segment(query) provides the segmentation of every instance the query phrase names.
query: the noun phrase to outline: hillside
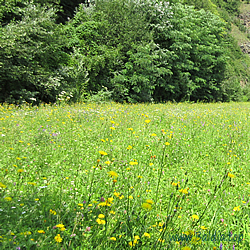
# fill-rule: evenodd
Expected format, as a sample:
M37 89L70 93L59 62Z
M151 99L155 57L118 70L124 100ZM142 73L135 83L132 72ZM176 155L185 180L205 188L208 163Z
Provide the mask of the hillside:
M241 12L239 16L240 22L246 29L245 31L240 31L238 28L238 27L233 26L232 29L232 34L237 40L243 52L250 55L250 4L242 3L240 8L240 12Z

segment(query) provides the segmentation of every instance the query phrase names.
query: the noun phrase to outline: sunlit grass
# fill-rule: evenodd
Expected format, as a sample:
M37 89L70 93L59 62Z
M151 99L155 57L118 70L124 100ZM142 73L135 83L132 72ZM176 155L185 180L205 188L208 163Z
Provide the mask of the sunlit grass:
M108 104L45 105L40 107L19 107L4 105L0 106L0 147L2 156L0 162L0 249L6 249L158 249L221 249L249 249L249 184L249 151L250 103L204 104L152 104L124 105L112 103ZM213 240L214 233L217 238Z

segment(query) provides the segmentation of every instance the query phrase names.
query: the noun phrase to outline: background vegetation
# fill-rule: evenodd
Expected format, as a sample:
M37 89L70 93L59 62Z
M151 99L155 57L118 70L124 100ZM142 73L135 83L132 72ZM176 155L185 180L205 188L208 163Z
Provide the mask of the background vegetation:
M58 0L52 1L37 0L33 1L19 0L0 0L0 102L16 103L29 102L36 104L43 102L55 102L59 100L77 101L89 98L93 100L111 99L117 101L140 102L153 102L173 100L178 101L238 101L250 99L248 80L250 73L249 69L250 61L249 56L243 54L236 41L231 34L231 24L237 25L243 34L246 30L237 17L240 12L241 1L235 0L230 1L216 0L181 0L163 1L153 0L149 1L107 0L97 0L93 2L70 1Z

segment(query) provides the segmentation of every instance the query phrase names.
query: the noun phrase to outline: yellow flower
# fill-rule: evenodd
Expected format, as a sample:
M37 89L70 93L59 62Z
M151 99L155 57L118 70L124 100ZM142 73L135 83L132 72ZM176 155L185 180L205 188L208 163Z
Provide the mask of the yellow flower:
M56 211L53 211L51 208L50 210L50 214L56 215Z
M60 234L56 234L58 235L54 237L55 241L59 243L62 242L62 238L61 238Z
M142 204L142 208L144 208L146 210L151 210L152 209L152 205L148 203L144 203Z
M110 240L116 241L116 238L115 237L111 237Z
M115 212L111 210L110 213L111 214L113 214L114 216Z
M102 220L98 218L96 221L97 223L101 225L105 225L106 221L105 223L105 220Z
M55 226L58 228L62 228L66 227L62 224L59 224Z
M2 188L6 188L7 186L0 182L0 187Z
M110 165L112 163L110 161L106 161L105 164Z
M206 230L207 228L205 226L201 226L201 229Z
M146 237L150 238L151 237L150 234L145 232L144 235Z
M130 194L129 199L133 199L133 195L132 197Z
M192 218L198 220L199 218L199 216L197 215L192 215Z
M154 163L149 163L149 166L152 166L153 164Z
M21 173L25 170L23 169L17 169L19 170L16 172Z
M99 151L100 154L104 156L108 154L104 151Z
M178 184L178 187L180 182L175 183L174 181L172 184L173 186L177 186Z
M182 250L191 250L191 248L187 246L186 246L182 248L180 249Z
M144 121L146 122L144 123L148 123L147 124L151 122L152 121L148 119Z
M128 128L129 131L133 131L133 128Z
M138 165L138 162L129 162L129 164L133 166L134 165Z
M38 230L37 232L41 234L45 234L45 231L43 230Z
M83 207L83 204L81 203L79 203L78 206Z
M151 136L158 136L154 133L152 133Z
M128 150L132 149L132 146L130 144L127 148Z
M148 199L147 198L146 203L151 204L155 203L151 200L149 199Z
M110 171L109 173L108 171L109 176L115 178L119 177L118 176L118 174L114 171Z
M240 206L236 206L238 207L234 207L233 211L240 211Z
M4 199L7 201L12 201L12 198L10 197L5 197Z
M114 127L110 127L111 130L115 130L115 128Z
M188 193L187 189L182 189L178 191L185 194L189 194Z
M236 176L230 173L228 173L228 177L232 178L236 178L234 177Z
M168 142L166 142L165 145L167 145L167 146L171 144Z
M98 218L103 219L105 216L106 215L100 214L99 213Z

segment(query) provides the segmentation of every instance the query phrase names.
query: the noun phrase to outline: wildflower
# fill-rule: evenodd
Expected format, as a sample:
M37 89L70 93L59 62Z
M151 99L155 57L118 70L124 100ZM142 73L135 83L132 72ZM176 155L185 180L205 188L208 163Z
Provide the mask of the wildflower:
M100 154L104 156L108 154L104 151L99 151Z
M234 207L233 211L240 211L240 206L236 206L238 207Z
M58 224L57 226L56 224L56 228L62 228L66 227L62 224Z
M138 162L129 162L129 164L133 166L134 165L138 165Z
M106 215L100 214L99 213L98 218L103 219L105 216Z
M17 172L19 173L21 173L25 170L23 169L18 169Z
M78 203L78 206L83 207L83 204L82 203Z
M62 242L62 238L61 238L60 234L56 234L58 235L54 237L55 241L59 243Z
M223 224L224 220L225 219L220 219Z
M130 144L127 148L128 150L132 149L132 146Z
M38 230L37 232L41 234L45 234L45 231L43 230Z
M147 198L146 203L151 204L155 203L151 200L149 199L148 199Z
M228 173L228 177L232 178L236 178L234 177L236 176L230 173Z
M4 199L7 201L12 201L12 198L10 197L5 197Z
M144 208L146 210L151 210L152 209L152 205L148 203L144 203L142 204L142 208Z
M115 212L111 210L110 213L111 214L113 214L114 216Z
M165 145L167 145L167 146L171 144L168 142L166 142Z
M118 174L114 171L110 171L109 173L108 171L109 176L115 178L119 177L118 176Z
M182 250L191 250L191 248L187 246L186 246L182 248L180 249Z
M182 193L184 194L188 194L188 193L187 189L182 189L178 191Z
M207 228L205 226L201 226L201 229L206 230Z
M105 164L110 165L112 163L110 161L106 161Z
M116 238L115 237L111 237L110 240L115 241L116 241Z
M198 220L199 218L199 216L197 215L192 215L192 218Z
M3 189L7 187L7 186L0 182L0 188L4 188Z
M146 122L144 123L148 123L147 124L151 122L152 121L148 119L144 121Z
M96 221L97 223L101 225L105 225L106 221L105 223L105 220L102 220L98 218Z
M152 133L151 136L158 136L154 133Z
M129 131L133 131L133 128L128 128Z
M146 237L150 238L151 237L150 234L145 232L144 235Z
M132 197L130 194L129 199L133 199L133 195Z

